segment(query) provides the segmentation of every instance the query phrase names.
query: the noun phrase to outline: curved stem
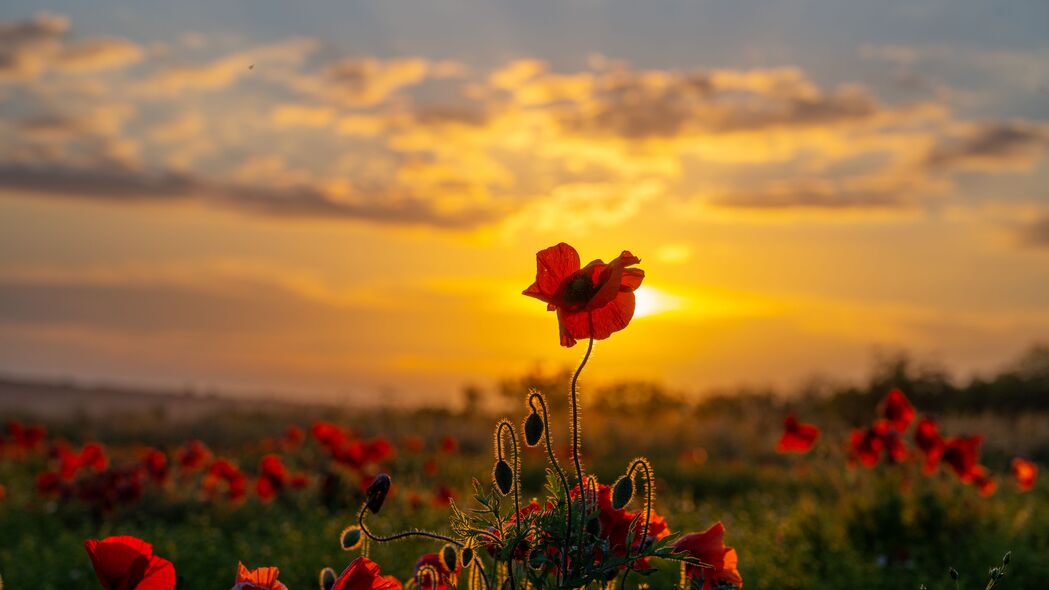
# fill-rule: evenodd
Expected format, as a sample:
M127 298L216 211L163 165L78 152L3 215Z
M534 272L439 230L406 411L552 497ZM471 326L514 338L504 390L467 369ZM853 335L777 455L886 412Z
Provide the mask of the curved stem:
M562 566L557 577L567 576L568 558L568 550L570 538L572 517L572 502L570 496L571 489L566 475L553 451L548 410L543 394L534 390L529 395L528 404L532 410L536 412L535 401L539 402L544 423L545 446L548 457L556 472L561 482L566 501L566 528L564 540L565 545L561 552L562 556Z
M513 466L514 478L513 487L515 510L515 522L516 536L520 535L521 528L520 517L521 519L520 498L520 465L518 445L515 432L513 426L509 421L504 419L498 424L496 437L497 441L497 454L502 461L502 434L504 429L509 430L513 453ZM511 551L507 561L511 589L515 590L516 586L513 568L513 559L514 547Z
M588 347L581 361L572 378L570 386L570 395L572 426L571 432L572 438L572 452L579 488L582 511L580 518L580 540L584 535L587 513L587 494L580 456L580 437L578 392L577 387L578 379L592 352L595 338L590 337L588 341ZM588 313L588 318L592 334L592 315ZM582 551L582 542L579 547Z
M379 536L372 533L365 523L366 505L363 505L358 516L358 522L361 529L369 539L382 543L395 541L414 536L427 538L446 542L461 548L463 544L447 536L428 531L418 530L409 530L387 536Z
M422 537L434 540L443 541L451 544L459 548L463 547L463 543L444 535L427 531L419 530L409 530L387 536L379 536L372 533L365 523L365 517L367 508L367 504L363 504L358 515L358 523L362 531L368 538L378 542L389 542L411 537ZM481 575L485 585L486 590L490 590L491 587L483 566L482 562L477 562L476 566L480 569Z
M646 482L645 516L639 548L639 556L643 548L647 539L652 508L654 489L654 480L651 469L647 461L643 459L637 459L631 466L628 476L633 477L633 473L638 466L643 469L645 474Z

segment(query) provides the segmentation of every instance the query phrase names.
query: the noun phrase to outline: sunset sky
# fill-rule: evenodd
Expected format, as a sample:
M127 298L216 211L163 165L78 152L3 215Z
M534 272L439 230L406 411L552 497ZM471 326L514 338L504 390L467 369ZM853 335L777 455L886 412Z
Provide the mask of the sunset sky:
M535 278L535 251L565 240L587 261L633 251L647 274L634 323L597 346L592 379L652 378L692 392L738 383L790 385L815 372L849 379L865 374L874 349L906 349L962 373L994 369L1049 332L1049 2L779 0L775 2L590 0L308 2L84 1L43 3L6 0L0 14L0 373L98 382L292 392L343 399L426 400L519 373L538 363L553 367L576 363L583 350L560 348L555 316L520 292Z

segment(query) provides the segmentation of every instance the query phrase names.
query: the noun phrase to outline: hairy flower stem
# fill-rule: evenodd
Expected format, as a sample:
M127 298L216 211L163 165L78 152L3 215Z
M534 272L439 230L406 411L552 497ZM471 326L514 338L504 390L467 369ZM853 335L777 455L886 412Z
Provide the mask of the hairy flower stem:
M550 423L548 409L543 395L539 392L533 390L530 394L528 400L529 407L536 412L535 402L538 401L541 409L544 426L544 436L546 452L551 463L560 479L566 502L566 527L564 540L565 546L561 552L562 558L562 566L558 574L558 585L567 576L568 558L568 550L570 538L572 518L572 503L570 497L570 488L567 477L558 460L553 450L550 429Z
M365 523L365 518L367 507L366 502L361 508L358 515L358 523L363 533L370 539L380 543L390 542L412 537L422 537L434 540L443 541L452 544L458 548L462 548L463 544L450 537L429 531L417 530L409 530L387 536L379 536L372 533ZM479 560L476 564L480 571L486 590L490 590L490 585L482 563Z
M647 460L643 458L637 458L632 463L627 473L626 477L631 479L634 477L635 471L639 468L644 471L646 489L644 523L638 547L638 558L643 554L647 539L652 508L654 489L654 479L651 468ZM628 575L633 568L633 564L628 563L627 568L624 572L621 579L620 588L625 588L626 579ZM629 559L631 548L627 546L626 555Z
M510 421L504 420L498 424L496 436L497 446L497 455L499 460L503 459L502 443L504 430L509 430L512 445L514 478L513 487L514 499L516 536L520 535L521 528L520 493L520 463L518 445L516 434ZM516 584L513 565L513 554L515 547L513 547L507 560L507 565L511 590L516 590Z
M581 501L580 530L580 541L584 536L587 513L587 494L580 456L581 439L579 419L578 385L578 379L592 352L594 344L594 337L588 339L588 347L581 361L572 378L570 386L570 395L572 426L571 430L572 440L572 452L579 488L579 494ZM593 332L593 322L592 315L588 314L591 335ZM582 541L579 548L582 552Z

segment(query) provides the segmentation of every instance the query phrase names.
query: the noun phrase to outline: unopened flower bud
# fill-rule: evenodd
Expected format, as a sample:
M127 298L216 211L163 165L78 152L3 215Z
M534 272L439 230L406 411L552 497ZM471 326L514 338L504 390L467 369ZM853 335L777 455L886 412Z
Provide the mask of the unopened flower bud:
M612 505L613 509L619 510L624 508L629 503L633 496L634 492L633 479L627 476L622 476L614 485L612 497Z
M447 544L442 547L440 554L441 562L447 572L455 572L457 563L459 558L456 548L452 544Z
M539 442L544 432L545 425L542 419L537 412L533 411L527 418L524 424L525 441L528 446L536 446Z
M331 567L325 567L320 571L319 578L319 584L320 590L331 590L334 586L337 580L337 574Z
M368 487L366 491L366 503L367 507L373 514L377 514L381 508L392 484L390 477L384 473L378 475Z
M959 574L955 568L951 567L949 569L949 574L952 579L952 580L957 581L959 578Z
M502 495L508 495L513 488L514 480L514 474L512 469L506 461L500 459L496 464L493 471L493 477L498 489Z
M460 555L460 562L463 568L467 568L471 566L475 555L474 551L472 547L466 546L461 550Z
M359 548L363 539L363 535L361 529L355 525L351 525L343 530L340 536L340 545L344 550L349 551Z

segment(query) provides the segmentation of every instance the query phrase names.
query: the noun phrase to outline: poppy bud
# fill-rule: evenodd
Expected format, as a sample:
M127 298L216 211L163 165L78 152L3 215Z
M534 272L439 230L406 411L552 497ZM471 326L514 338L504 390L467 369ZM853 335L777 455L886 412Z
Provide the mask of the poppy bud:
M340 544L343 550L350 551L359 548L362 542L363 537L361 529L355 525L351 525L342 531L340 538Z
M493 471L493 476L498 489L502 495L508 495L513 488L514 480L514 472L506 461L500 459L496 464Z
M957 581L959 578L959 574L955 568L951 567L949 569L949 574L952 579L952 580Z
M528 446L535 446L539 443L540 439L543 434L545 426L543 421L537 412L533 411L527 418L524 424L525 441Z
M472 564L474 557L474 551L472 547L466 546L461 550L460 555L460 561L463 568L468 568Z
M373 514L377 514L382 506L391 486L391 480L388 475L383 473L378 475L368 487L366 491L366 506Z
M441 562L446 571L451 572L455 572L457 563L459 558L455 547L450 544L445 544L440 553Z
M631 478L627 476L622 476L614 485L612 497L612 505L613 509L619 510L624 508L629 503L633 496L634 492L634 486Z
M337 581L337 576L335 571L329 567L325 567L320 571L319 578L319 582L320 590L331 590Z

